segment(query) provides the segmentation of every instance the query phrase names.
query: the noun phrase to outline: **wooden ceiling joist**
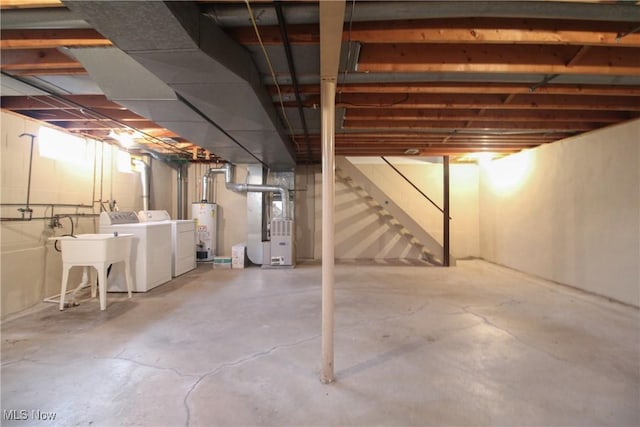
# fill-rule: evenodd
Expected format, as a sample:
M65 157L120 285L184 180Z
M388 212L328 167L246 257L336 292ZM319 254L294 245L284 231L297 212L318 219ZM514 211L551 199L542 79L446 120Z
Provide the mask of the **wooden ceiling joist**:
M62 68L67 69L82 68L80 63L72 59L63 53L56 49L16 49L12 50L7 50L2 52L1 61L1 66L2 70L7 71L17 70L58 69Z
M0 7L2 9L18 9L37 8L60 7L64 7L64 6L61 0L2 0Z
M370 83L343 83L337 87L337 106L345 108L345 115L336 132L336 153L340 155L404 155L407 148L418 148L421 155L444 155L459 156L474 151L489 151L507 154L640 116L640 85L627 85L640 75L640 33L635 22L607 22L558 19L474 18L390 20L371 22L354 22L343 28L342 41L359 43L356 71L350 73L369 73ZM110 101L101 95L69 95L66 100L58 96L28 97L2 97L2 107L64 128L75 133L106 138L112 128L133 127L149 135L141 144L160 153L172 153L172 147L153 138L172 138L188 151L198 148L174 133ZM111 42L93 29L31 29L27 30L1 30L2 70L9 74L26 76L86 74L81 64L65 54L65 47L111 46ZM320 42L318 24L286 25L289 41L306 54ZM298 147L297 160L317 161L320 157L319 129L311 129L309 154L305 143ZM59 0L2 0L2 9L17 8L63 6ZM423 73L448 73L441 81L402 82L405 77L387 79L388 73ZM223 29L243 45L255 45L257 40L254 28L248 26ZM318 84L299 86L304 108L320 105ZM264 44L283 46L279 26L263 26L257 21ZM486 82L454 82L451 73L491 73ZM285 106L294 107L292 85L281 85L282 92L287 95ZM584 81L594 76L593 81L614 81L618 84L570 84L571 79ZM555 75L576 75L556 85ZM541 77L533 83L520 82L519 74L527 75L526 81ZM276 63L277 72L288 73L282 63ZM274 102L278 102L275 88L269 86ZM304 141L304 135L294 135L295 140Z
M566 66L575 57L579 49L574 46L508 45L456 45L434 44L425 45L404 43L400 44L371 44L362 45L358 65L358 71L363 72L465 72L488 73L536 73L549 75L560 74L581 74L585 75L598 74L640 76L640 48L591 47L576 65Z
M12 70L11 73L12 75L21 76L48 76L71 75L87 75L87 71L83 67L79 66L75 66L71 68L48 68L26 69L20 69Z
M82 107L121 110L125 110L125 108L118 104L108 100L104 95L65 95L60 97L44 96L2 96L0 99L0 104L2 108L15 111L28 110L39 110L78 109ZM65 103L65 99L69 101Z
M29 30L0 30L0 46L3 50L22 49L42 49L62 47L85 46L110 46L113 44L94 29L31 29Z

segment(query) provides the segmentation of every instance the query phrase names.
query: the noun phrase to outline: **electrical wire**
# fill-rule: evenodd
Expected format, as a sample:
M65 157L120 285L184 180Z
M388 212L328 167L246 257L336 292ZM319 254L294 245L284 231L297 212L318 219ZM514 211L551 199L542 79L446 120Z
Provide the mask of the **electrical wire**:
M261 37L249 0L245 0L245 2L252 25L262 51L266 61L277 90L280 105L283 117L287 125L292 140L296 146L297 151L300 151L300 147L295 137L295 133L286 113L282 93L272 64Z

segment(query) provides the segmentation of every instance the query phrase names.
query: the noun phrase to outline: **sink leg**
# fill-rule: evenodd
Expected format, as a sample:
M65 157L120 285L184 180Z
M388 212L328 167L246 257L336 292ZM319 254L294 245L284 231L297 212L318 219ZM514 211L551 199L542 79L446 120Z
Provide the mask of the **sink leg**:
M131 298L132 296L133 280L132 278L129 259L128 258L124 260L125 266L125 271L128 294L128 297Z
M93 272L92 270L90 273L90 280L89 278L91 285L91 298L95 298L97 294L97 273L95 280L92 276Z
M107 283L106 266L103 264L98 266L95 266L98 271L99 289L98 288L99 293L99 297L100 307L101 310L106 310L106 295Z
M60 302L59 308L61 311L64 310L65 294L66 296L68 278L69 276L69 271L71 267L67 265L63 265L63 271L61 287Z

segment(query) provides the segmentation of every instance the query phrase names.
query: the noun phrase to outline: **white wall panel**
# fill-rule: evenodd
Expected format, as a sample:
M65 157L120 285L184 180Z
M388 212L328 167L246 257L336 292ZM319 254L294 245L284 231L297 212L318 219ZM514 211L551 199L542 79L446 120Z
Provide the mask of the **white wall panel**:
M634 305L640 304L640 119L530 150L492 162L483 169L481 175L480 228L481 255L485 259L538 276L599 294Z

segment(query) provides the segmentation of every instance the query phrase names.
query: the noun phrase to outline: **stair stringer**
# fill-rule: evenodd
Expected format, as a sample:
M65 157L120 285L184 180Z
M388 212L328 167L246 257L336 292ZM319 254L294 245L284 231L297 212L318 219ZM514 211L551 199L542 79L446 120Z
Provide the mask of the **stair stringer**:
M354 165L343 157L336 157L336 171L342 179L346 180L350 179L370 197L378 205L380 210L379 214L384 216L385 213L391 216L397 224L398 232L409 238L413 244L420 246L424 258L429 262L440 265L442 264L443 254L444 249L440 243L397 204L392 199L387 193L382 190ZM450 255L450 265L455 266L455 258Z

